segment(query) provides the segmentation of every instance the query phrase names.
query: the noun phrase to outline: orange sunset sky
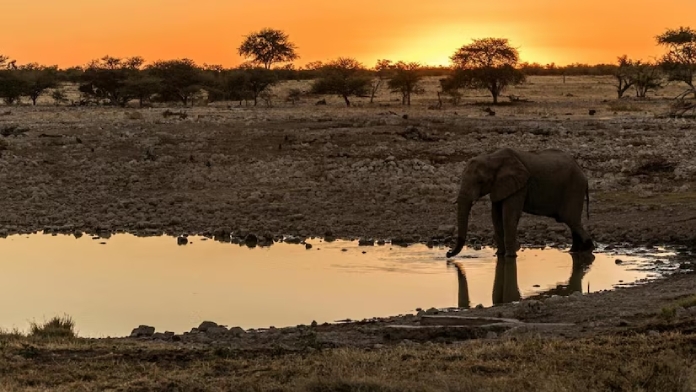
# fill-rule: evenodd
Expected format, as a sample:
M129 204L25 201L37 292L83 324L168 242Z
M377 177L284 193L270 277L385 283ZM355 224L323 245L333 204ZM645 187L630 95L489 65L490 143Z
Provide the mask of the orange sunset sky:
M420 62L430 65L448 64L453 51L473 38L503 37L519 48L522 61L559 64L613 62L621 53L646 60L661 53L653 37L668 28L683 26L696 27L696 0L562 0L499 0L489 1L455 0L420 1L370 0L272 0L254 1L244 0L0 0L0 26L4 27L0 39L0 53L24 63L56 64L62 67L85 64L92 59L108 55L120 57L139 55L150 61L188 57L199 63L233 66L242 62L236 51L244 34L266 27L284 30L298 47L301 58L296 64L345 56L354 57L370 66L379 58Z

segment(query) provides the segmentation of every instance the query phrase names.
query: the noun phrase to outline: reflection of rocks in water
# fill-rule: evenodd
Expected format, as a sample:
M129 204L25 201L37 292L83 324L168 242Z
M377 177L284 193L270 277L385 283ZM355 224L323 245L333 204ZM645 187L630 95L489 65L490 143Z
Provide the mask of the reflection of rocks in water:
M521 300L521 296L518 285L517 270L517 258L511 257L497 256L493 290L493 304L495 305L517 301Z
M250 248L255 248L258 244L258 238L255 234L251 233L245 236L244 241L244 245L245 245Z

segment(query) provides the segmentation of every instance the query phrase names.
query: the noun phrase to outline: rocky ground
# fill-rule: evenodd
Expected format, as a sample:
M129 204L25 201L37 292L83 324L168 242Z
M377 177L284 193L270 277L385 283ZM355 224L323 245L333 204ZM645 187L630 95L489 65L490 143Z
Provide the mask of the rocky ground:
M694 120L662 118L670 99L614 101L610 80L591 78L560 80L538 78L512 92L534 101L496 107L492 117L476 102L429 111L425 100L408 109L386 100L375 107L342 108L330 100L328 107L316 107L310 102L273 108L201 107L185 109L186 116L164 115L165 108L145 109L18 107L3 111L0 122L0 235L39 231L85 233L107 236L122 230L142 234L202 234L224 240L253 233L269 244L281 235L387 239L395 242L448 241L454 233L456 195L459 175L470 157L505 146L523 149L561 148L573 154L590 178L590 218L585 224L597 242L612 245L682 245L682 257L691 258L689 250L696 242ZM584 296L558 297L445 314L432 310L416 315L352 323L251 331L206 324L180 336L142 326L128 339L55 342L10 335L0 337L0 384L4 389L255 390L367 391L416 390L561 390L662 390L692 389L695 275L686 268L674 276L648 284ZM550 219L524 215L519 228L522 244L568 244L568 230ZM474 207L470 229L470 243L490 244L492 239L489 207L484 199ZM655 352L670 357L660 363L644 361ZM567 350L578 356L567 363ZM394 369L401 362L412 371ZM542 374L545 381L536 381L532 374Z
M454 201L460 175L469 157L507 145L522 149L561 148L573 154L591 179L590 218L586 225L596 240L605 243L656 244L692 244L696 238L696 193L692 187L696 166L692 120L655 118L666 109L667 99L623 103L617 112L615 103L566 97L567 102L534 102L496 108L497 116L490 116L475 104L440 110L389 108L300 107L262 108L195 108L186 110L187 117L163 116L164 109L130 110L91 108L13 108L0 118L0 150L0 209L0 232L77 231L107 234L118 231L179 234L239 234L356 237L366 236L424 242L438 235L450 236L455 217ZM569 242L568 230L550 219L524 216L520 226L523 244ZM491 243L490 208L484 200L473 208L470 242ZM595 116L588 116L588 108L599 110Z

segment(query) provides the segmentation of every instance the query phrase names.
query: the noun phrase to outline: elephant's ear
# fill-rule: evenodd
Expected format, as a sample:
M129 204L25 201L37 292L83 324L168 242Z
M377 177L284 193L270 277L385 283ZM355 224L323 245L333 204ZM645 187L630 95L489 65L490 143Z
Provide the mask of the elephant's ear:
M490 195L491 202L498 202L510 196L525 186L529 178L530 174L528 170L516 156L513 155L502 158L502 162L494 180Z

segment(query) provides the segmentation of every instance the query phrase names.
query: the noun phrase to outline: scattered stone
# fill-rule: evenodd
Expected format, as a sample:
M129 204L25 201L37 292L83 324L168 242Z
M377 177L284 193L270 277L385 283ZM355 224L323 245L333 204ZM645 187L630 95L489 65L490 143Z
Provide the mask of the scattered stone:
M375 242L374 239L371 239L361 238L358 243L359 246L374 246Z
M493 331L489 331L486 335L486 339L495 339L499 336L498 335L497 333Z
M227 328L223 326L214 326L208 328L204 331L205 333L213 335L218 334L224 334L228 332Z
M179 236L181 237L177 237L177 244L180 245L184 245L188 244L189 241L187 237Z
M284 240L285 243L294 244L298 244L302 243L303 239L299 237L295 236L287 236Z
M614 263L618 265L623 264L623 260L619 259L616 259L615 261L616 262Z
M430 308L424 313L428 315L438 314L439 312L439 310L435 308Z
M313 246L311 245L313 244L307 243L306 242L305 247L307 250L312 249Z
M214 322L210 321L205 321L201 323L197 329L200 332L205 332L210 328L218 327L218 324Z
M130 337L134 338L137 337L151 337L154 335L155 331L155 327L153 327L145 325L141 325L138 327L133 329L130 335Z

